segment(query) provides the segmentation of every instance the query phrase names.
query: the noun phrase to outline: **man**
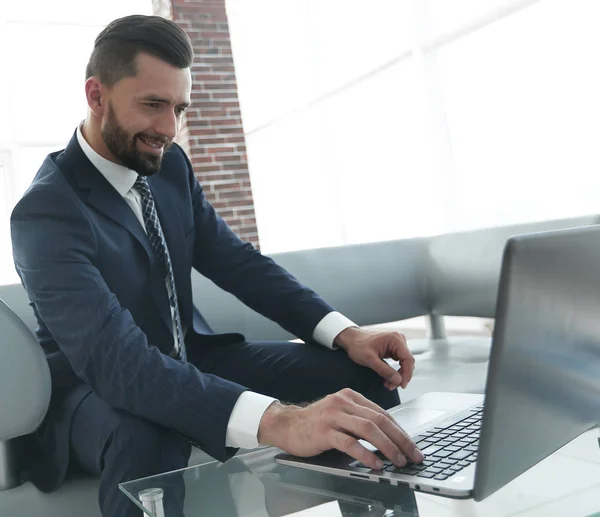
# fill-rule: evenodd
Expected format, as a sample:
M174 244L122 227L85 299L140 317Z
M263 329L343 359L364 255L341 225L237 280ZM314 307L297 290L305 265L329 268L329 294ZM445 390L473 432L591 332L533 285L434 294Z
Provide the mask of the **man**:
M135 15L113 21L98 35L87 69L85 91L89 112L64 151L47 156L32 184L11 215L14 261L39 323L37 337L48 358L53 386L49 411L36 436L42 458L30 476L41 490L54 490L64 479L69 461L101 477L99 501L104 516L138 515L139 511L117 489L120 482L187 466L192 443L223 462L239 449L271 444L296 455L312 455L334 447L377 469L381 461L358 442L357 437L367 439L398 465L423 459L415 445L383 410L399 403L397 388L408 385L415 363L401 334L363 331L230 230L206 200L185 153L173 142L190 101L192 50L189 39L177 25L161 18ZM257 311L270 318L308 343L249 343L239 334L215 334L193 305L190 275L192 267ZM402 364L398 373L381 359L390 356ZM293 405L318 399L310 405Z

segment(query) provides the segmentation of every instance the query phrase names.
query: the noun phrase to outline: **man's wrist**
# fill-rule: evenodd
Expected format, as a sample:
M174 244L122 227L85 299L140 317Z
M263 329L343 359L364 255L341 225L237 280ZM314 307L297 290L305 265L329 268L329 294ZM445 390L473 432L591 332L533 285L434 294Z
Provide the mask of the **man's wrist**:
M275 446L281 447L282 437L285 433L285 427L289 419L290 413L299 408L295 406L285 405L275 400L265 411L260 421L258 431L257 438L260 445Z
M334 340L334 344L339 347L347 351L349 345L361 332L359 326L353 326L345 329L336 336Z

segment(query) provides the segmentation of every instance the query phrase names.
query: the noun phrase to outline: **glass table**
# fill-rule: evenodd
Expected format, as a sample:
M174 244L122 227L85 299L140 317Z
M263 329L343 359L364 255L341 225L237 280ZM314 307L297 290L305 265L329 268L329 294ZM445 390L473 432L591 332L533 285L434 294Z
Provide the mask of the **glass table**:
M409 489L332 476L276 464L273 458L280 451L273 448L265 448L239 455L225 463L212 462L121 484L120 488L140 509L140 516L163 517L276 517L290 515L301 517L385 517L418 516L454 517L468 515L472 517L506 516L516 514L522 517L536 516L557 516L582 517L600 514L600 450L597 442L598 430L591 430L561 449L479 504L471 500L455 500L414 492ZM567 471L569 476L563 476L558 473Z

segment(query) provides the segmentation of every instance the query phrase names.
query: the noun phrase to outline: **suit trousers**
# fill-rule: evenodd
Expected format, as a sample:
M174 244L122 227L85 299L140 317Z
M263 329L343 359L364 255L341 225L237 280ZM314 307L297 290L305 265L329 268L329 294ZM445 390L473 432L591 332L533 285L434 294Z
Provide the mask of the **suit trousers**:
M382 379L371 370L357 365L341 350L331 350L316 344L302 344L287 342L241 342L243 343L188 346L188 360L200 370L235 382L253 391L274 397L282 401L296 403L313 401L347 387L359 392L386 409L399 404L398 390L389 391L384 387ZM100 476L99 504L104 517L140 517L141 512L118 488L118 483L187 467L192 446L185 438L157 424L112 407L92 393L81 402L74 415L71 431L71 457L74 464L88 473ZM164 501L168 515L183 515L183 503L185 496L185 488L182 478L172 498Z

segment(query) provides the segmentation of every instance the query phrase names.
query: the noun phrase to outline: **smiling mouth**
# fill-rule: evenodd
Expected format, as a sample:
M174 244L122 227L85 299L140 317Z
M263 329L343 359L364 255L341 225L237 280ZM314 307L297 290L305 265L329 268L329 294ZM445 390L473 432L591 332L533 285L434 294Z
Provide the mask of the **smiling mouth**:
M156 150L161 150L165 146L165 142L147 138L146 137L138 136L138 139L143 143L149 147Z

